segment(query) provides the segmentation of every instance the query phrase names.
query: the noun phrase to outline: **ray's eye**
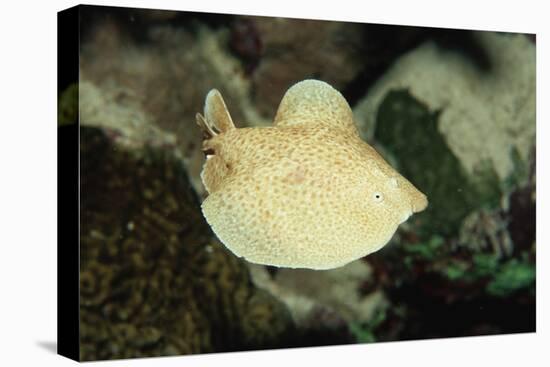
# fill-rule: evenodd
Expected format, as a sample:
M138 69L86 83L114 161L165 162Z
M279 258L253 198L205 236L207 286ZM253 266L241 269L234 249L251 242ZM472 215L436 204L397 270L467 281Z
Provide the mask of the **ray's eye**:
M379 203L383 201L384 199L383 194L380 192L374 192L372 197L375 202Z

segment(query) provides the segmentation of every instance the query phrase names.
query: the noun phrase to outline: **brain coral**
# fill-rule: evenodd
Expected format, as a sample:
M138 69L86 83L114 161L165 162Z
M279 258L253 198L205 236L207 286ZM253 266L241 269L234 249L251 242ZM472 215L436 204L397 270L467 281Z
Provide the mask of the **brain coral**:
M86 360L156 356L277 347L283 345L293 325L286 308L271 295L253 286L246 266L216 242L200 213L198 203L180 162L169 150L156 148L130 149L115 143L102 129L83 127L81 131L81 210L80 319L81 360Z

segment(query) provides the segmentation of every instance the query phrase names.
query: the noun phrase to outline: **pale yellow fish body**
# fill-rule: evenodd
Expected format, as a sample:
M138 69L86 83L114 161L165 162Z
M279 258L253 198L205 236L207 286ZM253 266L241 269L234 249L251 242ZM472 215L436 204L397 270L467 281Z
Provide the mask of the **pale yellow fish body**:
M203 214L220 240L235 254L251 262L281 267L321 269L336 268L378 250L389 241L400 223L404 222L412 213L424 210L428 204L426 196L390 166L374 149L360 138L354 124L352 111L343 96L328 84L317 80L305 80L294 85L286 93L278 109L273 126L260 128L236 128L218 90L212 90L206 97L204 116L197 114L197 121L207 135L202 145L207 157L201 176L209 195L202 204Z

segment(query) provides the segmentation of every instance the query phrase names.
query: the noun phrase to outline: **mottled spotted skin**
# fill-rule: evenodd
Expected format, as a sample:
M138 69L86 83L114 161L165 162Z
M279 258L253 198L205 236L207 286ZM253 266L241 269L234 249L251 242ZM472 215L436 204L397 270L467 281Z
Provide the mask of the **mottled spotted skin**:
M205 117L198 115L196 119L206 133L202 148L208 155L201 176L209 195L202 204L203 214L217 235L229 250L251 262L282 267L322 269L336 268L378 250L387 243L399 225L413 213L424 210L427 205L427 198L395 170L369 145L360 139L355 126L351 109L340 93L324 82L313 80L306 80L295 85L287 91L281 103L272 127L254 128L235 128L221 96L216 90L210 91L205 104Z

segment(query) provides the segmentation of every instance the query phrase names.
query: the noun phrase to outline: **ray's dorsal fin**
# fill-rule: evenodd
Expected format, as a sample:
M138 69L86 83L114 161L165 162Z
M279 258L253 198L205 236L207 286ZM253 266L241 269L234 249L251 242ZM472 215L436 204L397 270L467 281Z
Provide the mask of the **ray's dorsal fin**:
M235 128L234 124L227 108L220 92L216 89L213 89L207 94L204 107L204 119L209 130L213 130L218 133L222 133Z
M335 89L325 82L310 79L302 81L295 84L287 90L278 108L274 121L274 126L321 125L343 128L351 132L357 132L353 119L353 114L349 105L343 96Z

